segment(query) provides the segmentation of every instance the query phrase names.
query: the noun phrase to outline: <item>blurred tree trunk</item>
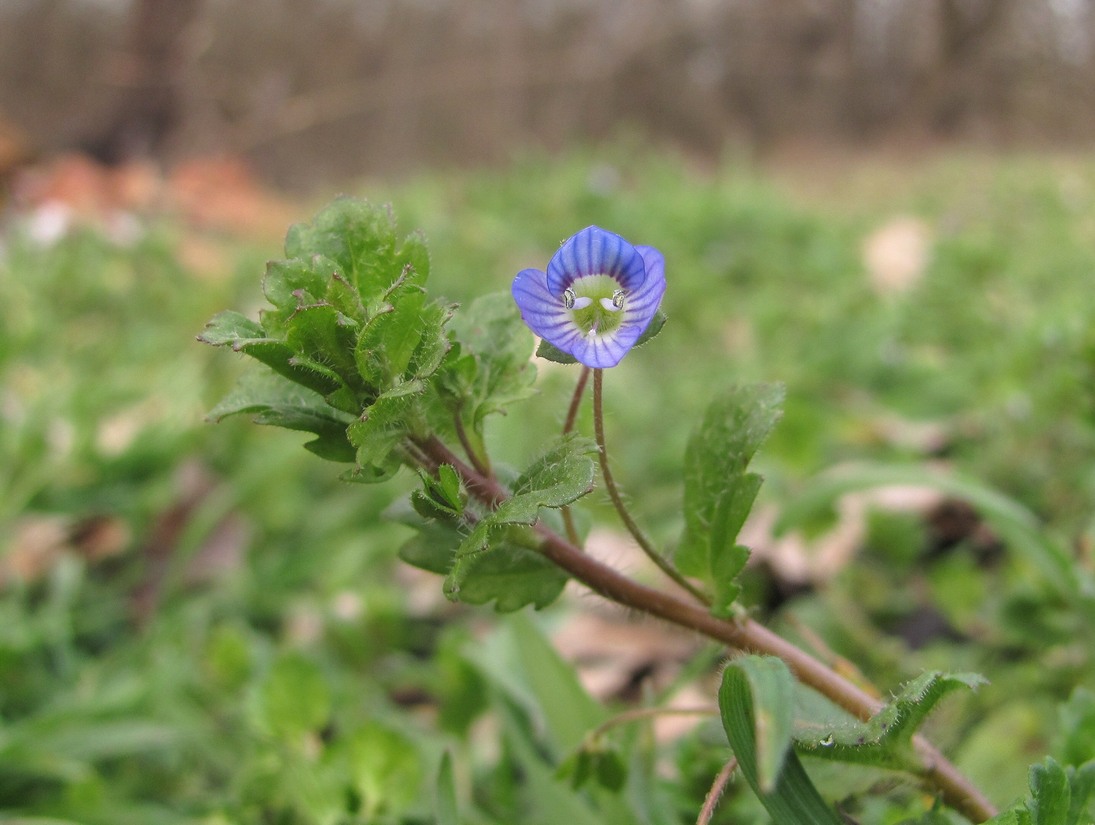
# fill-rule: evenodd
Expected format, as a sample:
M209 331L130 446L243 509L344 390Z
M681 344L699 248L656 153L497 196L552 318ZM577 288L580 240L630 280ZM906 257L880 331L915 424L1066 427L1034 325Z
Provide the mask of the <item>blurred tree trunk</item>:
M118 62L115 80L118 88L103 126L84 141L84 147L97 159L112 164L138 157L158 157L181 119L188 51L188 35L206 0L133 0L126 44Z
M913 109L932 132L944 137L955 136L975 113L971 111L986 74L986 56L991 53L991 42L1010 13L1013 0L938 0L937 9L938 44L937 59L921 83L918 106Z

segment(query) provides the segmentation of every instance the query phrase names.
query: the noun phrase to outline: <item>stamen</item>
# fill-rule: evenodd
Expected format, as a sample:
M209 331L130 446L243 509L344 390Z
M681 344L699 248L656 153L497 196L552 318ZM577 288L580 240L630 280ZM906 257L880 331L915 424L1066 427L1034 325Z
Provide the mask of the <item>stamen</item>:
M612 296L612 305L618 309L623 307L624 300L626 295L626 291L622 289L617 289Z
M563 301L566 309L573 309L575 304L576 294L572 288L567 288L563 294Z

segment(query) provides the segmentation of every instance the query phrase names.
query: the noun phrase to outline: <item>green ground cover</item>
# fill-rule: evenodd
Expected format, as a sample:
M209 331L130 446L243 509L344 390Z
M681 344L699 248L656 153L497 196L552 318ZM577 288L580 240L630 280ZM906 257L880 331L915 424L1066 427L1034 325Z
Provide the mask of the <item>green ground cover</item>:
M193 341L207 319L224 307L259 307L262 264L278 247L217 237L222 263L214 277L181 264L194 231L157 220L126 245L86 228L52 244L35 243L13 215L0 240L0 816L28 822L147 823L444 823L443 751L454 753L454 783L465 822L691 822L728 749L717 723L682 741L655 747L640 728L619 735L631 778L622 797L597 789L573 793L551 779L557 765L608 712L586 697L543 640L540 619L550 624L565 607L482 625L485 611L411 600L394 552L408 533L380 516L410 479L382 489L340 483L337 468L299 449L305 438L230 420L213 427L202 420L240 371L239 361ZM775 599L769 575L758 568L745 581L758 613L793 635L803 626L881 685L897 685L927 668L981 672L991 684L945 702L928 731L1000 806L1026 793L1027 767L1047 753L1074 766L1095 757L1091 593L1080 592L1095 563L1095 160L1076 158L947 156L909 166L874 163L825 180L769 175L734 164L704 172L642 149L521 160L504 171L428 175L396 186L362 185L354 193L392 202L402 229L423 228L432 254L431 290L463 302L507 287L517 269L542 265L563 238L594 222L665 252L669 322L658 339L611 371L606 402L618 473L654 535L668 541L680 531L679 468L685 441L717 383L783 381L787 413L758 459L767 479L760 500L819 542L835 524L833 466L858 462L847 487L905 479L941 465L984 520L945 544L924 517L871 510L858 557L791 601ZM558 429L575 371L548 365L523 413L494 420L487 437L518 466L540 444L528 432ZM921 274L906 290L872 288L862 252L866 237L901 216L915 219L927 253ZM874 774L851 775L808 765L862 823L920 817L925 799ZM764 812L740 789L722 807L717 822L766 822Z

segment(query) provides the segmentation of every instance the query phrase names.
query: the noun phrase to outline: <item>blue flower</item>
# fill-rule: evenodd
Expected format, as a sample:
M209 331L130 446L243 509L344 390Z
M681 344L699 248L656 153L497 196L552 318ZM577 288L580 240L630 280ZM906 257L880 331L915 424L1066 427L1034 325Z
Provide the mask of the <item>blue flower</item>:
M665 290L664 259L660 251L648 246L633 246L620 236L591 225L569 238L549 261L546 272L529 268L518 273L512 284L512 293L524 321L535 334L588 367L605 368L617 365L643 334L655 316Z

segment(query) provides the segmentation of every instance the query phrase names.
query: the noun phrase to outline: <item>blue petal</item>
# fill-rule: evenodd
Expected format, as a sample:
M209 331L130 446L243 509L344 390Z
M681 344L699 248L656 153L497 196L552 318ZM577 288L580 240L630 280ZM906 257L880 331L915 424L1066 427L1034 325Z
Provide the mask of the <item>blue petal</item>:
M610 335L601 336L597 335L587 336L580 336L568 352L580 362L586 366L596 368L609 368L617 365L627 353L631 345L621 342L618 329L617 332Z
M581 337L581 331L559 299L551 295L547 288L546 275L542 270L527 269L518 273L513 282L511 292L520 310L523 320L535 334L548 341L560 349L567 351L575 338Z
M565 242L549 262L547 270L547 289L552 295L561 296L567 287L577 278L590 275L603 274L613 277L624 289L633 290L641 286L646 278L647 268L643 257L637 249L620 236L595 226L590 226L577 233Z

